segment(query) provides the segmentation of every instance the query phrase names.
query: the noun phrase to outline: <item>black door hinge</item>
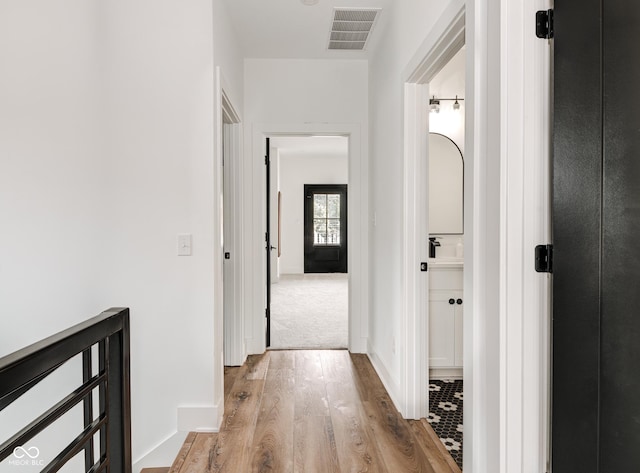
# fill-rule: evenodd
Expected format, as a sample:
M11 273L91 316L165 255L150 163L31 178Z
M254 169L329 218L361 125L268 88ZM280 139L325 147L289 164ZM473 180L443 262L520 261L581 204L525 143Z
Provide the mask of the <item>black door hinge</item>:
M539 245L535 247L535 271L540 272L553 273L553 245Z
M269 161L269 156L265 156L265 165L268 165Z
M536 37L543 39L550 39L554 37L554 31L553 18L554 12L552 8L548 10L541 10L536 12Z

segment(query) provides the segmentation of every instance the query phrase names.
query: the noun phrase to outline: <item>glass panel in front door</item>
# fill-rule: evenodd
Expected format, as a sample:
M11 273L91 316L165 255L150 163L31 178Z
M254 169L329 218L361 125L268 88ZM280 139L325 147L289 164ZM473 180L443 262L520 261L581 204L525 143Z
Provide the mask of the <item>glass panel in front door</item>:
M314 246L340 245L341 240L340 221L341 194L314 194L314 207L313 211L314 219Z

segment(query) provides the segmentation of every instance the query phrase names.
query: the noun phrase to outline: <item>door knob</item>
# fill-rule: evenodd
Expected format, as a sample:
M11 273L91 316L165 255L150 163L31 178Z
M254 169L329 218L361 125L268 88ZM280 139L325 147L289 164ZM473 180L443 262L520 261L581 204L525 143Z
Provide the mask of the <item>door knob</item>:
M462 299L457 299L456 303L459 305L461 305L463 303Z
M455 300L452 298L450 299L449 300L449 304L451 305L455 304Z
M274 246L270 246L270 250L274 250L278 248Z

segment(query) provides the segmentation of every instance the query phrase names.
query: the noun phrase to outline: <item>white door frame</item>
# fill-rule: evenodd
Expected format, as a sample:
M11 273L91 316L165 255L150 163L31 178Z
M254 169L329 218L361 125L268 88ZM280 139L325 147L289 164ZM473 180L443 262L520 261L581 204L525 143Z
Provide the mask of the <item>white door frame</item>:
M223 158L222 147L223 141L222 136L223 132L222 77L220 67L216 67L215 71L213 123L214 127L214 140L213 165L211 169L213 176L213 183L212 194L203 197L211 200L213 204L213 280L213 287L206 288L213 291L214 301L213 314L214 324L213 335L214 379L214 404L216 408L217 419L214 425L220 425L224 408L224 355L223 351L224 339L224 288L223 243L223 173L222 162Z
M248 354L261 354L266 350L265 335L266 324L265 313L266 285L266 269L264 239L266 228L265 205L265 193L264 138L273 136L318 135L341 135L349 138L349 188L348 211L350 217L348 222L349 314L349 350L355 353L365 353L367 349L369 292L368 273L369 269L368 258L369 245L368 224L368 178L367 143L363 141L360 125L344 124L253 124L251 132L245 135L245 180L246 197L244 242L246 250L244 269L246 289L245 310L246 316L245 333Z
M516 473L547 471L548 433L550 284L548 276L533 272L533 247L550 241L550 95L549 44L534 37L533 23L536 10L550 8L550 0L527 2L523 0L455 0L447 8L405 70L405 106L410 107L423 106L429 91L419 83L428 82L430 68L440 69L455 38L461 13L466 19L467 65L465 103L466 112L465 155L465 255L464 278L465 308L464 333L464 450L464 471L468 473ZM415 351L406 353L408 363L424 364L425 354L417 349L412 330L427 325L419 319L425 312L424 276L415 269L423 253L424 224L419 221L405 226L405 323L407 345ZM425 220L428 209L416 210L425 203L423 192L411 177L420 171L424 177L425 144L423 140L424 111L405 108L405 210ZM406 397L408 418L423 412L425 406L414 396L427 372L426 366L407 368Z
M241 237L242 233L241 202L242 195L240 173L242 165L242 129L241 120L239 115L225 91L224 81L221 76L219 80L220 85L219 96L221 107L221 123L222 129L221 138L224 145L221 151L224 163L223 190L223 198L224 204L223 215L233 216L230 222L224 220L223 251L230 254L230 259L223 259L224 271L223 283L224 303L224 365L229 366L240 366L246 358L246 348L244 344L244 327L242 285L242 258Z
M405 365L404 417L416 419L427 416L428 410L428 333L429 325L428 307L429 273L420 270L420 262L427 262L429 245L428 220L428 170L429 90L428 83L461 48L465 41L465 16L464 1L458 1L446 10L403 73L404 83L405 138L404 153L404 219L403 284L404 292L403 305ZM465 177L465 196L467 193L467 186ZM465 203L465 216L468 210Z
M500 440L501 472L549 471L548 458L549 429L551 288L550 275L535 273L533 252L536 245L551 243L551 116L550 43L536 37L533 25L536 11L552 8L552 0L517 1L502 0L501 40L501 200L501 250L500 307L501 413L503 427Z

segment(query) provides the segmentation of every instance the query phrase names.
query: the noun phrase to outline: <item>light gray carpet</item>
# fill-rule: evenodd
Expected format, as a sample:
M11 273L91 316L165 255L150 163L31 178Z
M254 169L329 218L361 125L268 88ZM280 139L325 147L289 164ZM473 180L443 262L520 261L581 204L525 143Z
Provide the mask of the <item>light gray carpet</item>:
M282 275L279 282L272 285L271 324L271 348L324 348L348 348L348 274L324 274Z

